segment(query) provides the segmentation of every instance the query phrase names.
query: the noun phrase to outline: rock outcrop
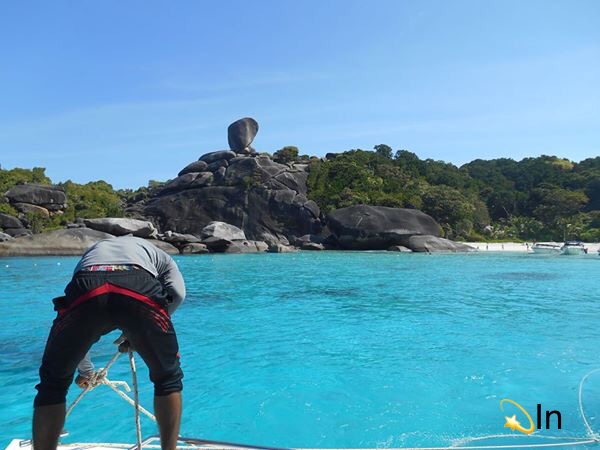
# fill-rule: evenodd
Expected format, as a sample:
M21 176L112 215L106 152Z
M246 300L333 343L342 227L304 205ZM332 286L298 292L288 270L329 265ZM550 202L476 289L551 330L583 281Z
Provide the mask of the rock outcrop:
M191 234L187 234L175 233L171 231L167 231L164 235L159 235L158 237L159 239L175 245L179 244L196 243L200 243L201 239Z
M0 242L0 257L9 256L77 256L81 255L92 245L100 240L115 237L111 234L87 228L75 228L69 229L58 230L22 237L15 238L4 242ZM178 254L179 250L175 247L167 243L154 239L145 239L149 242L170 254Z
M316 251L325 250L325 248L323 244L316 243L312 242L309 242L302 244L301 249L304 250Z
M196 173L205 171L208 165L205 161L198 160L200 161L195 161L189 164L183 169L178 173L178 177L188 173Z
M24 228L8 228L4 230L5 234L7 234L12 237L30 236L33 234L31 230Z
M409 238L407 246L415 252L469 252L476 251L476 249L468 245L452 241L447 239L429 235L414 235Z
M24 184L14 186L4 194L11 204L29 204L42 207L49 211L54 212L64 210L66 206L66 196L63 189L56 186L32 184Z
M0 229L19 228L23 228L23 223L16 217L7 214L1 213L0 214Z
M200 235L202 240L207 240L211 238L220 239L226 241L243 240L247 239L243 231L237 227L227 223L218 221L212 221L203 228Z
M206 245L205 245L201 243L190 243L184 245L181 250L182 255L183 254L199 254L208 253L209 251Z
M0 255L78 255L98 239L129 234L144 238L159 238L148 240L171 254L179 253L192 254L211 252L243 253L268 251L275 252L334 249L380 250L426 252L443 251L472 251L471 247L440 238L440 227L433 218L419 210L360 205L334 210L324 219L317 204L308 198L307 185L310 166L283 159L276 163L268 154L257 154L251 145L258 131L258 124L253 118L243 118L228 126L229 149L209 152L184 167L174 179L163 185L158 184L126 201L125 211L129 218L82 219L67 225L69 229L32 236L29 229L31 214L47 218L63 211L66 206L65 192L57 186L29 184L14 186L1 198L19 211L18 217L0 213ZM327 154L327 159L335 159L337 154Z
M148 218L161 230L170 230L174 232L200 235L204 227L213 221L225 222L244 230L245 239L263 241L270 245L279 243L288 245L287 236L301 236L307 234L317 234L321 231L320 210L316 203L307 198L308 169L306 165L294 166L276 163L267 155L244 155L244 149L248 149L258 129L258 124L252 119L247 118L233 123L228 130L228 136L232 150L210 152L200 157L200 161L207 165L191 163L182 170L178 176L144 203L142 215Z
M440 228L433 218L418 210L377 206L357 205L335 210L327 216L327 224L339 246L343 249L370 250L384 250L396 245L402 245L412 248L408 243L409 238L414 235L428 235L439 236Z
M255 253L266 252L269 247L265 242L259 241L239 240L231 242L225 250L225 253Z
M306 250L325 250L325 239L319 235L308 234L303 236L302 236L293 240L293 244L301 249Z
M271 253L291 253L299 251L296 247L282 244L275 244L270 246L268 251Z
M398 245L397 246L393 246L389 248L388 247L388 251L405 253L409 253L413 252L412 250L404 246Z
M219 163L215 166L213 166L213 171L219 167L223 165L228 165L225 163L235 157L236 157L236 152L229 150L222 150L206 153L199 158L199 161L205 162L207 165L207 169L210 164Z
M175 255L180 253L179 249L176 247L166 242L160 240L147 238L145 240L150 243L154 245L160 249L171 255Z
M31 235L32 219L39 216L43 219L48 219L53 215L63 213L66 207L66 196L64 190L58 186L31 184L22 184L14 186L5 193L1 198L0 203L9 203L12 207L18 211L18 218L7 214L0 214L0 230L13 237L27 236Z
M98 231L84 228L68 229L52 231L31 236L20 237L4 242L0 243L0 256L35 256L58 255L70 256L71 255L81 255L90 246L99 240L112 237L112 235Z
M31 214L39 216L46 219L50 218L50 211L42 206L38 206L33 204L25 203L15 203L11 205L21 213L26 214Z
M84 219L85 225L89 228L111 234L117 236L132 234L137 237L147 238L156 236L157 230L151 222L134 219L122 218L99 218L95 219Z

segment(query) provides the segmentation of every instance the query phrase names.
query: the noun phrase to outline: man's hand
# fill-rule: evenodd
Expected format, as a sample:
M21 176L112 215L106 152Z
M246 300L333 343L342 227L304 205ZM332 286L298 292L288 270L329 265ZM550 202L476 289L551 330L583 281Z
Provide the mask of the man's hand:
M118 345L118 351L121 353L126 353L131 350L131 351L135 351L127 339L124 332L112 343Z
M122 340L124 341L120 343L118 347L118 351L121 353L127 353L129 350L134 351L134 350L129 341L127 340Z
M90 380L94 372L89 372L91 373L82 374L78 374L75 380L76 385L82 389L86 389L89 385Z

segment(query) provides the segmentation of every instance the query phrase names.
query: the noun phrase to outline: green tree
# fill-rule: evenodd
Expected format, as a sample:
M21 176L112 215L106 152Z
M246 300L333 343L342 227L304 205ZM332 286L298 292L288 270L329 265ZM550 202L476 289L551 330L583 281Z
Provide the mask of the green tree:
M83 185L75 183L69 181L58 184L64 188L67 198L67 207L64 216L64 221L73 221L76 217L88 218L111 217L122 217L123 213L122 201L120 196L113 189L111 185L102 180L88 183Z
M440 185L438 186L430 186L423 196L423 211L433 217L445 230L449 230L449 237L453 238L460 237L464 237L471 231L473 215L475 209L471 201L467 198L458 190L445 186ZM471 224L468 230L467 224Z
M501 189L496 190L491 187L485 187L481 192L481 196L485 202L491 218L495 220L503 218L508 218L517 212L517 192L513 190Z
M393 151L391 147L385 144L378 144L380 145L375 145L374 148L376 154L387 159L392 159Z
M298 157L299 153L299 149L294 146L285 146L273 154L273 160L278 163L285 164L295 161Z
M50 179L45 174L45 168L35 167L32 169L15 168L10 170L4 170L0 169L0 194L3 194L16 184L30 183L43 184L51 184Z
M511 216L507 222L507 226L508 230L507 237L512 237L523 240L532 240L537 239L545 235L543 223L533 218L516 216Z
M394 154L394 159L397 166L401 168L404 172L408 174L412 177L418 177L424 174L425 170L425 166L424 162L420 160L416 154L407 150L399 150Z
M537 206L534 210L534 215L546 224L550 224L559 219L571 216L581 211L588 201L587 196L582 192L570 191L549 185L544 185L541 187L534 189L534 194L537 200Z

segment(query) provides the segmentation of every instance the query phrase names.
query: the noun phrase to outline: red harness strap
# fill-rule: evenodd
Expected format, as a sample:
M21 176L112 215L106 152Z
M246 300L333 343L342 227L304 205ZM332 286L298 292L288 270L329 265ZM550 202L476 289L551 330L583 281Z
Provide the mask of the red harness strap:
M59 316L71 309L74 308L84 302L100 295L111 293L121 294L140 301L146 304L168 318L169 316L166 310L159 305L154 301L148 297L129 289L117 286L107 282L96 288L89 291L75 299L69 307L57 311Z

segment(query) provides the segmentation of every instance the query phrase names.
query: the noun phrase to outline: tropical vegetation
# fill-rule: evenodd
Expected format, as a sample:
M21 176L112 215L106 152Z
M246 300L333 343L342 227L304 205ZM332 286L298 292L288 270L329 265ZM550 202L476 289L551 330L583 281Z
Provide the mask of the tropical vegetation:
M273 159L283 164L301 163L309 165L308 194L325 213L337 208L360 204L420 209L437 220L446 236L453 239L478 240L551 240L581 239L587 241L600 241L600 156L576 162L554 156L531 157L518 161L507 158L488 160L477 159L460 167L441 161L422 159L408 150L395 151L387 144L379 144L371 151L356 149L319 158L300 155L297 147L287 146L274 153ZM63 214L52 216L48 219L30 218L38 230L59 227L78 218L120 217L125 214L125 204L148 196L165 182L151 180L147 186L136 189L116 190L104 180L81 184L69 180L58 184L66 191L67 207ZM29 169L0 170L0 193L19 183L52 184L42 167ZM18 214L8 203L0 203L0 212Z

